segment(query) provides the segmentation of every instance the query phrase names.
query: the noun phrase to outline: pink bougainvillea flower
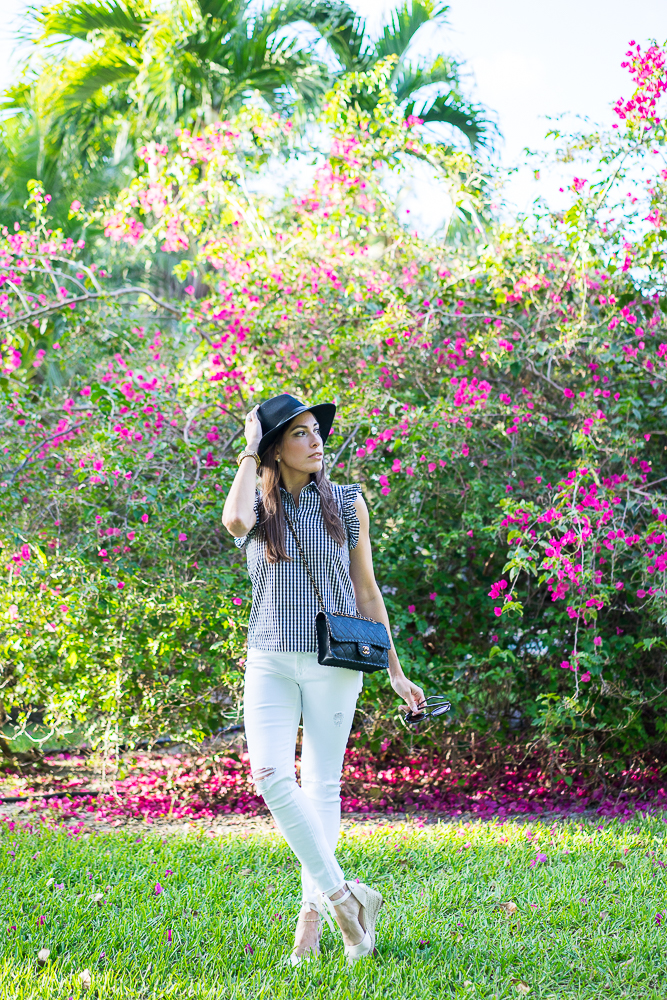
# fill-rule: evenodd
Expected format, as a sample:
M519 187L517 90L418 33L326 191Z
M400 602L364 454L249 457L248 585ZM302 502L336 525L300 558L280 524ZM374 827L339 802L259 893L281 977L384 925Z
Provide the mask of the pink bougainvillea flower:
M242 604L242 599L239 597L235 597L232 601L233 604L239 606Z
M437 592L433 592L429 594L429 599L433 601L435 601L437 597Z
M580 677L580 681L584 683L590 682L591 678L591 674L587 671L583 673L582 673Z
M161 894L163 892L163 888L158 881L155 886L154 893L156 896Z
M565 660L561 662L560 666L562 669L566 669L568 670L570 669L570 665L569 661Z
M602 644L602 638L598 636L596 637L595 637L593 641L595 646L601 646Z
M410 613L414 613L416 609L416 606L414 605L409 605L408 608L408 612Z
M131 531L127 533L127 538L129 541L133 541L136 533L133 531Z
M121 590L124 589L125 585L124 582L120 581L117 584L117 588Z
M173 871L170 869L166 869L164 875L166 876L173 875Z
M141 521L144 523L147 523L149 518L148 519L148 514L144 513L141 517Z
M246 944L243 950L247 953L245 954L253 955L254 953L254 949L250 944Z
M89 386L84 386L80 391L80 395L84 396L85 397L89 397L91 394L91 387Z
M183 541L187 540L187 534L180 532L178 535L178 541Z
M171 929L167 929L167 940L168 944L172 944L172 931Z
M546 854L542 853L537 853L535 858L530 862L529 866L532 867L539 863L547 863L548 859Z
M37 921L39 926L43 926L45 924L46 920L46 916L45 915L42 915L38 916Z

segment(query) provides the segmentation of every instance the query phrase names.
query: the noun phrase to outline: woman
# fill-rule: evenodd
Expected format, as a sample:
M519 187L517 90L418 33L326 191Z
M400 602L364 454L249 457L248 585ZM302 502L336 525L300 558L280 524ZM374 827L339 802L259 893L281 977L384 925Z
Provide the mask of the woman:
M369 534L369 513L357 486L331 484L324 469L323 448L336 414L334 404L306 405L284 393L251 410L245 421L246 448L238 457L238 470L223 508L223 524L246 553L253 591L248 637L244 701L245 727L253 779L286 840L301 863L303 898L291 960L293 966L319 952L323 900L330 907L341 930L348 962L374 952L376 917L383 900L379 892L354 880L347 882L334 854L340 827L340 781L343 757L363 679L362 672L321 665L317 661L315 617L319 609L316 594L284 516L287 511L329 611L362 615L384 623L391 636L386 608L374 575ZM389 657L390 684L413 711L424 698L422 690L405 678L392 642ZM303 719L301 786L295 780L295 747L298 724ZM255 490L258 471L262 490Z

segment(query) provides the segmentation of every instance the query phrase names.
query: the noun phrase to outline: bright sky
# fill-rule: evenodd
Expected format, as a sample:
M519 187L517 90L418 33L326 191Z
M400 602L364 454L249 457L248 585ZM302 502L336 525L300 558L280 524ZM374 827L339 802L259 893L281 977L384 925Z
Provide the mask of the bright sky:
M577 114L606 125L611 122L610 104L620 96L630 94L628 74L619 67L631 38L645 45L652 37L663 43L667 38L667 2L660 0L562 0L450 0L450 26L436 35L426 29L418 44L420 49L453 53L466 60L471 72L471 88L475 96L495 113L504 138L501 153L503 165L521 167L525 162L523 147L545 148L546 115ZM16 47L11 36L26 0L3 0L0 15L0 88L11 82ZM551 194L548 176L539 187L532 180L532 170L523 170L511 183L508 196L522 209L526 209L537 193ZM378 28L393 4L384 0L352 0L352 4Z
M437 48L465 59L473 77L473 95L495 113L505 140L500 148L503 166L525 165L524 148L549 149L544 139L548 124L545 116L580 115L607 126L613 121L610 106L618 97L631 95L630 77L621 67L630 39L645 45L650 40L667 41L667 3L663 0L540 0L450 0L449 27L438 34L435 49L431 38L419 42L437 53ZM507 196L521 209L526 211L538 193L552 199L560 182L543 175L539 185L533 181L533 162L510 183ZM353 5L379 25L394 4L380 0L355 0Z

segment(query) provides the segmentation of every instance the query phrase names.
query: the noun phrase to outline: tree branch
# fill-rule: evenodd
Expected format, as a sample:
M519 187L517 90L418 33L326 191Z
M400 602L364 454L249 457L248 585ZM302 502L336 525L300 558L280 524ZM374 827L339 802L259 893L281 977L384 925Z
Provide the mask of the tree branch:
M50 441L56 438L62 437L83 426L85 421L66 428L44 439L34 446L23 461L11 474L10 482L13 482L16 477L25 467L32 455ZM0 473L4 475L6 473Z
M147 296L159 306L179 316L181 315L181 310L164 302L149 290L141 287L130 286L125 288L104 292L89 293L71 298L59 303L55 303L30 312L26 312L15 317L4 321L0 329L7 329L27 323L41 316L60 311L66 306L107 298L114 298L128 294L142 294Z

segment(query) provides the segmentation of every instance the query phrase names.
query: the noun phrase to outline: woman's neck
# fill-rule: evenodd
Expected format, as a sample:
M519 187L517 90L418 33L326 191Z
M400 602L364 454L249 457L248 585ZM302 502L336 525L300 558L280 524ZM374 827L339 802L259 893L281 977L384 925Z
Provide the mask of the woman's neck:
M281 467L281 482L285 489L292 494L296 505L298 506L299 499L301 491L311 480L311 474L302 472L288 467Z

